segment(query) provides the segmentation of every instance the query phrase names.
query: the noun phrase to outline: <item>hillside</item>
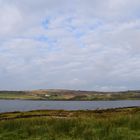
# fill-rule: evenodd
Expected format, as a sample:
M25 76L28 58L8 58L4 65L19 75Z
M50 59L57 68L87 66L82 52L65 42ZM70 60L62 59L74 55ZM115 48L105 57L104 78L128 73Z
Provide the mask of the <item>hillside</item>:
M0 91L0 99L21 99L38 100L139 100L140 98L140 92L139 90L135 91L129 91L111 92L105 92L93 91L89 91L71 90L53 89L49 89L47 90L41 90L23 91Z

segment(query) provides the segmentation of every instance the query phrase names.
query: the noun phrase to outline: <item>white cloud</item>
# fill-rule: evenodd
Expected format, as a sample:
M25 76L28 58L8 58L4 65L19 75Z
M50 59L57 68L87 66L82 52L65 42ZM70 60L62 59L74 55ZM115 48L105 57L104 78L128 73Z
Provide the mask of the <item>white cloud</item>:
M25 0L18 1L16 0L11 1L9 0L1 0L0 3L1 6L0 11L0 89L17 89L52 88L65 88L89 90L112 90L135 89L139 89L140 76L140 57L139 55L140 49L139 45L140 27L139 11L140 1L136 0L135 1L125 0L124 1L116 0L99 1L97 0L76 0L74 1L60 0L58 6L58 1L54 0L29 1Z
M1 38L5 37L5 38L10 35L11 35L18 30L20 23L21 25L22 20L22 16L19 11L16 7L11 5L12 6L8 5L4 5L2 6L1 4L0 9L0 28L1 26L0 31L0 36Z

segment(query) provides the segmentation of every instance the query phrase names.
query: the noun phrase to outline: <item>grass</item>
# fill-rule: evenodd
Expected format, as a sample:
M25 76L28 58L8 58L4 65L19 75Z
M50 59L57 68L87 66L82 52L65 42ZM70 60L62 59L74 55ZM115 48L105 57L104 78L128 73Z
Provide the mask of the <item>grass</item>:
M23 91L0 91L0 99L21 99L25 100L29 99L33 100L40 99L42 98L31 94L29 94Z
M126 108L122 109L111 109L107 110L85 111L62 111L64 110L56 111L38 111L22 112L8 113L0 114L0 140L140 140L140 108Z

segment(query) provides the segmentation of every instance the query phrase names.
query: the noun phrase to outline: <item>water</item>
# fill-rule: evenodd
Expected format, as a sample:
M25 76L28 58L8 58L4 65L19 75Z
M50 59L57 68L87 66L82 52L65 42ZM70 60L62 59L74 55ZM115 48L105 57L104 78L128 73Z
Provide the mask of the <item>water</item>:
M0 112L6 112L21 111L38 110L43 109L60 110L60 109L65 110L88 110L103 109L116 108L123 107L127 107L140 106L140 100L129 100L111 101L39 101L21 100L0 100Z

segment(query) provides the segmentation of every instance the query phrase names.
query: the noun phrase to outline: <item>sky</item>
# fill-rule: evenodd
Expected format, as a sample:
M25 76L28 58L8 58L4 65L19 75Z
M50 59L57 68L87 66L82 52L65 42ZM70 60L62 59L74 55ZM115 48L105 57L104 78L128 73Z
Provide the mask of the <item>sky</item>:
M140 0L35 0L0 0L0 90L11 90L44 89L65 89L88 90L110 91L140 89Z

